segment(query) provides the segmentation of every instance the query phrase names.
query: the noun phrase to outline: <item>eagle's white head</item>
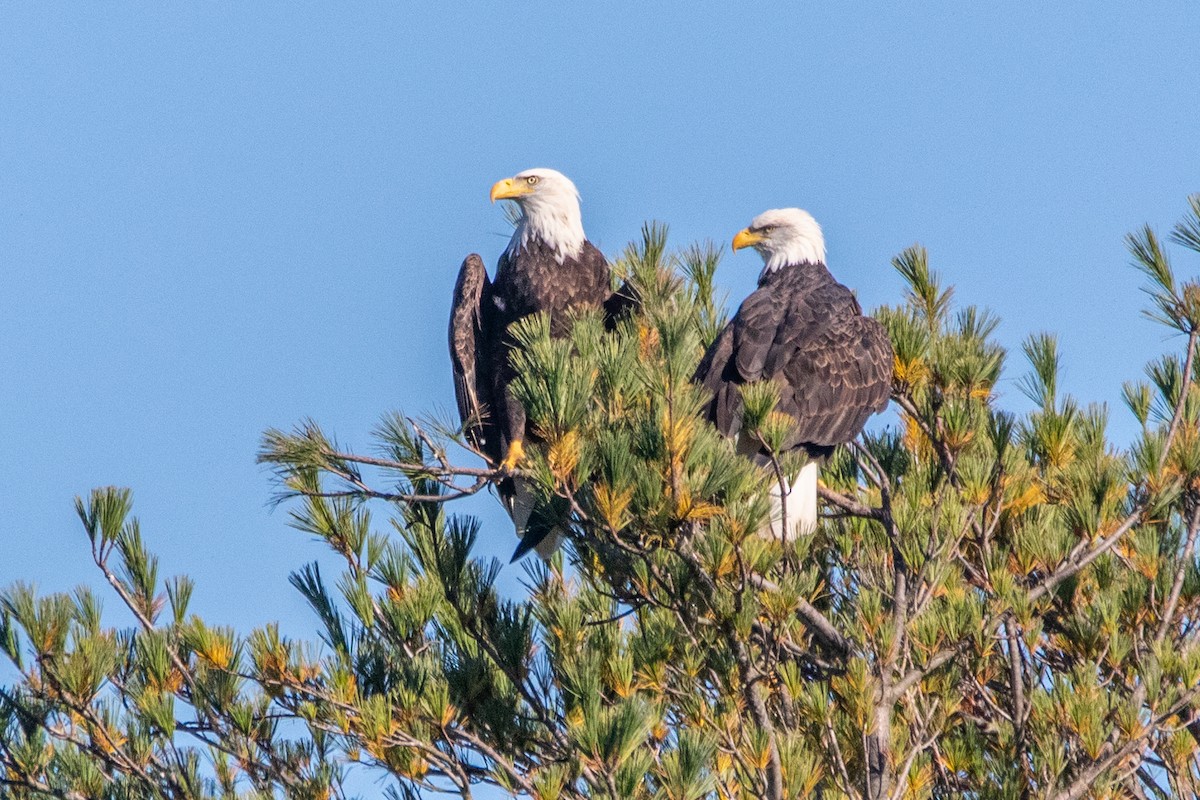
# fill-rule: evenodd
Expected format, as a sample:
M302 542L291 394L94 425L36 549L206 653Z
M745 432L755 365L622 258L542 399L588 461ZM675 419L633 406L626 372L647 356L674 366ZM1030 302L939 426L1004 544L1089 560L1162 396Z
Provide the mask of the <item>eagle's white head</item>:
M784 266L805 263L825 263L825 247L821 228L809 212L796 208L767 210L753 219L750 226L737 233L732 242L733 251L746 247L753 247L764 259L764 275Z
M586 239L582 224L579 193L572 181L556 170L545 168L532 168L493 184L490 195L492 202L501 199L513 200L520 209L520 217L507 251L512 255L531 238L539 238L553 249L560 264L567 256L577 257Z

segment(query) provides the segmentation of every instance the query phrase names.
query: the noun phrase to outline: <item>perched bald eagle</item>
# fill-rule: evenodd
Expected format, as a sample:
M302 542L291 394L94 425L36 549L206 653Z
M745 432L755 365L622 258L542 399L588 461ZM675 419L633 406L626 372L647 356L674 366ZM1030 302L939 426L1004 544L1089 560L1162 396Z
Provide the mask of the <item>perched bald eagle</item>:
M454 289L449 330L449 341L458 407L468 441L494 465L512 471L523 457L527 432L525 410L509 389L515 377L508 355L516 343L507 329L512 323L536 312L548 312L552 336L561 337L569 334L569 311L614 304L609 267L604 255L586 238L582 224L579 195L573 182L554 169L529 169L493 185L490 200L508 199L516 201L520 214L514 233L497 266L494 282L489 279L480 256L471 253L463 263ZM535 546L542 557L551 555L561 542L561 529L547 524L527 531L534 505L532 494L525 480L509 476L498 483L497 490L521 538L514 560Z
M776 409L794 419L793 432L784 449L804 452L808 459L782 501L778 487L771 494L771 517L760 533L784 540L813 531L817 521L817 465L839 445L854 439L870 416L886 408L892 380L893 356L889 339L881 324L865 316L851 291L836 281L825 265L825 244L820 227L809 213L795 208L766 211L733 238L733 251L752 246L765 260L756 289L709 348L696 373L696 380L714 393L705 414L723 434L737 440L739 450L763 465L770 456L741 430L743 423L741 385L767 379L776 382L781 397ZM782 530L783 518L790 530Z

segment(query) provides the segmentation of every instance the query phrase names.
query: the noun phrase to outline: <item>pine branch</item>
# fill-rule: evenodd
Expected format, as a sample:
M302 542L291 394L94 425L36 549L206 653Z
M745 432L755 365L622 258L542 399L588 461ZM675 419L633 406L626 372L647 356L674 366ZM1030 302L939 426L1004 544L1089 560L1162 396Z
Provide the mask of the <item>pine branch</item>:
M730 619L722 617L715 601L719 588L703 568L688 542L680 542L679 554L703 588L711 611L716 618L738 667L739 679L744 698L758 727L767 734L770 749L764 796L768 800L783 800L783 775L780 760L780 753L774 725L763 699L759 682L762 677L753 666L748 653Z
M1097 779L1109 769L1138 753L1149 739L1156 735L1166 721L1177 716L1183 711L1191 706L1192 701L1200 694L1200 685L1188 690L1166 711L1151 718L1139 735L1131 737L1124 745L1118 748L1111 748L1104 757L1093 761L1083 768L1076 778L1065 788L1050 795L1048 800L1079 800L1087 794Z
M796 615L820 641L837 655L843 657L849 656L852 652L851 644L824 615L803 598L797 598L798 605ZM777 592L781 591L777 584L758 574L753 573L748 576L751 584L766 591Z
M1194 329L1189 333L1184 364L1182 372L1182 384L1168 428L1159 462L1159 471L1164 467L1174 439L1181 421L1193 378L1193 366L1197 345L1197 340L1200 331Z
M1198 533L1200 533L1200 503L1196 503L1186 527L1186 539L1183 551L1175 573L1158 629L1154 639L1155 643L1161 643L1165 638L1174 620L1185 577L1189 571L1195 567L1193 557Z
M1141 519L1143 509L1140 503L1120 524L1113 533L1103 537L1092 547L1075 554L1027 591L1027 598L1030 603L1041 598L1068 579L1076 575L1102 555L1107 552Z

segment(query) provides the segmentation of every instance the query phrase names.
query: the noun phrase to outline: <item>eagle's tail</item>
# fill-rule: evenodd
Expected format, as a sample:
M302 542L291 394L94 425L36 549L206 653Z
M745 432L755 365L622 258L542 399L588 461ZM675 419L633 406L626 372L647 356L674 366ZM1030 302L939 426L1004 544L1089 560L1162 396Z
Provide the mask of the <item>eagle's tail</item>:
M513 478L513 489L510 497L506 498L505 505L513 521L516 534L520 541L509 563L518 561L531 550L535 550L543 560L548 560L559 548L566 535L561 525L548 526L539 519L532 527L530 523L536 504L536 496L527 480L520 478Z
M761 536L787 541L799 536L811 534L816 528L818 516L817 495L818 461L810 460L802 468L785 495L781 498L780 486L776 483L770 493L770 513L768 522L759 531ZM785 517L788 531L783 530Z
M523 537L535 504L535 498L528 481L519 477L511 478L511 490L507 497L503 498L505 506L514 524L518 537Z

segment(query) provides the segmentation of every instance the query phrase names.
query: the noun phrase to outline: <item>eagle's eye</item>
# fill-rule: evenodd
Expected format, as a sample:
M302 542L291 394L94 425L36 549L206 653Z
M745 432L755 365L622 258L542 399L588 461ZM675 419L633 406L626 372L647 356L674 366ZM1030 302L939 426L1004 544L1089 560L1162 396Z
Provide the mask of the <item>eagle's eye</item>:
M528 176L526 179L527 184L530 186L536 185L539 181L539 176Z
M759 228L758 232L762 235L768 235L774 230L774 226L768 226L770 225Z

